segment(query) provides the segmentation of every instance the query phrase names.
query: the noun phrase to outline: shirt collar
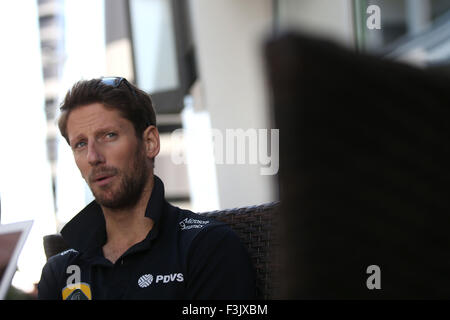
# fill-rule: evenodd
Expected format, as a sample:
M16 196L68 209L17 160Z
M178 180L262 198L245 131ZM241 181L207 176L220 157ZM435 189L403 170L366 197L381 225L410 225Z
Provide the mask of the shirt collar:
M61 231L63 238L70 247L82 252L97 248L104 245L106 241L106 225L103 213L99 204L95 200L90 203L72 219L67 223ZM164 183L154 174L154 183L150 198L147 204L145 212L145 216L152 219L154 223L152 230L155 229L155 237L159 228L159 224L163 209L164 199Z

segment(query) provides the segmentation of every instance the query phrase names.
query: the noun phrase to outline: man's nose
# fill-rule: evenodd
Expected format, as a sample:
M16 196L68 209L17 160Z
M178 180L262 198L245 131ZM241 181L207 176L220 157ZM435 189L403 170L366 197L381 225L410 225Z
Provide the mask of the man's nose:
M93 166L95 166L99 164L104 162L104 158L101 152L95 142L93 142L88 144L88 148L87 159L89 164Z

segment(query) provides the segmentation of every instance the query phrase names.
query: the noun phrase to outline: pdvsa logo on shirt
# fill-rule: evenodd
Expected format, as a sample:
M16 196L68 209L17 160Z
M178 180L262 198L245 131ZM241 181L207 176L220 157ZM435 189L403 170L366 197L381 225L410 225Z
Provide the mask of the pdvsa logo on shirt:
M138 283L139 287L144 288L149 286L153 281L153 275L149 274L144 274L138 279Z
M172 282L182 282L184 281L184 277L182 273L171 273L173 274L161 275L156 275L155 277L151 274L145 274L141 276L138 280L138 286L142 288L145 288L149 286L153 283L153 280L155 280L154 283L156 284L160 283L165 284Z

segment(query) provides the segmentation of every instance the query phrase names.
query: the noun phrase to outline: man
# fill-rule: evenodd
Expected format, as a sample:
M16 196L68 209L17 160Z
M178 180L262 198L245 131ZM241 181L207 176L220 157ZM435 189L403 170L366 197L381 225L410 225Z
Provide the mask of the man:
M164 199L164 187L162 181L153 174L154 160L159 152L160 144L155 114L150 97L123 78L104 78L77 82L67 94L61 108L59 126L61 133L72 149L76 164L96 199L65 225L61 232L64 239L72 249L50 258L44 267L39 285L39 299L251 299L255 297L255 281L253 269L248 254L236 235L226 225L171 205Z

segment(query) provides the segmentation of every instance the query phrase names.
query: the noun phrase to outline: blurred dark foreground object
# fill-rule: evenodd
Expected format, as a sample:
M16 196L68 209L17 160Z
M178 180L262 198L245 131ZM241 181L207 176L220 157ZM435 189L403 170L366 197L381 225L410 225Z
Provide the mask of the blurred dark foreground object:
M37 298L37 296L33 293L29 293L25 292L20 289L13 286L11 286L5 298L5 300L36 300Z
M450 299L450 160L449 153L450 79L405 65L355 53L331 43L294 34L286 34L267 42L265 51L269 83L271 87L276 126L280 129L280 211L284 269L279 298L295 299ZM373 265L379 266L381 289L368 289L367 281L375 273L366 269Z
M256 275L256 286L258 291L257 296L262 299L272 299L278 290L276 276L279 274L278 269L277 255L279 242L276 233L274 232L277 228L277 221L279 202L273 202L260 205L201 213L204 215L226 223L233 229L240 238L247 249L255 267ZM63 238L60 234L44 235L44 248L47 259L54 255L69 249Z

